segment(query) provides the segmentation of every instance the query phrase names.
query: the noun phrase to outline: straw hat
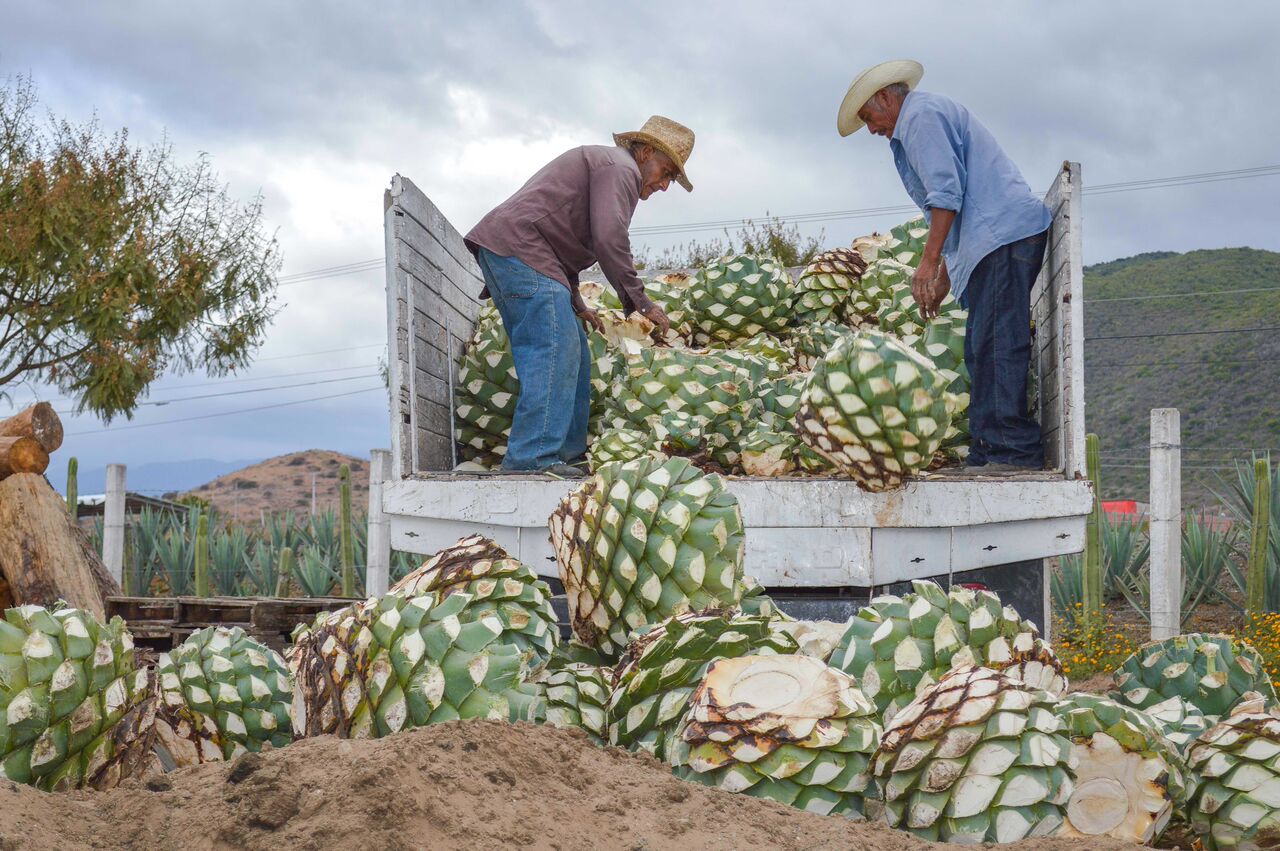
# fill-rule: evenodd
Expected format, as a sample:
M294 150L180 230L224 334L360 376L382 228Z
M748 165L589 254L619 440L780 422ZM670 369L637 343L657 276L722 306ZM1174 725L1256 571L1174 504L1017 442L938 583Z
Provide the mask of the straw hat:
M639 142L647 144L667 155L679 170L676 180L687 191L692 191L692 186L685 172L685 164L693 149L695 136L693 132L686 127L665 117L656 115L650 117L638 131L614 133L614 142L623 147L632 142Z
M895 83L904 83L912 90L917 86L924 72L923 65L913 60L894 60L881 63L863 71L852 83L843 100L838 113L837 126L841 136L849 136L864 126L864 122L856 114L880 89Z

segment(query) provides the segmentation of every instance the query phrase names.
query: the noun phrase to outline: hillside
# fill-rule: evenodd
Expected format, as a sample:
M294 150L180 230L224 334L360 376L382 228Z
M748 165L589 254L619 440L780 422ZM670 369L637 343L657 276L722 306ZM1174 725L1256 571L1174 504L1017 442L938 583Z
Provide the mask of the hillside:
M1163 252L1143 254L1085 268L1087 429L1100 435L1103 451L1103 488L1105 497L1146 499L1150 408L1177 407L1182 413L1184 504L1189 507L1213 501L1209 492L1219 473L1229 473L1233 458L1249 459L1251 449L1280 449L1280 409L1273 390L1280 381L1280 332L1250 332L1106 340L1095 338L1115 335L1156 334L1280 326L1280 253L1244 248L1193 251L1183 254ZM1211 296L1216 291L1275 287L1278 291ZM1115 300L1177 293L1204 293L1199 297Z
M342 464L350 465L352 478L352 511L358 515L368 510L369 461L333 451L313 449L272 458L226 474L188 492L208 501L224 516L247 521L257 521L261 515L291 511L299 514L311 511L313 478L315 485L315 499L317 512L339 509L339 469Z

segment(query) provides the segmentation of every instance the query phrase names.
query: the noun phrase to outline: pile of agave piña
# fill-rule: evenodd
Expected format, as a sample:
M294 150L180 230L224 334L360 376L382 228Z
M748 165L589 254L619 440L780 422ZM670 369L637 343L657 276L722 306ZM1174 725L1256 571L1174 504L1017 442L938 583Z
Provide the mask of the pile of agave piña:
M942 303L940 316L923 327L911 291L911 279L928 234L923 219L914 219L884 234L873 234L816 256L795 281L774 257L750 254L725 256L689 273L662 274L645 282L647 295L672 319L672 331L664 341L651 338L652 324L637 314L626 317L615 294L599 284L583 283L582 294L604 322L605 332L590 331L592 399L588 461L593 471L608 463L648 457L689 457L705 470L758 476L846 475L873 492L897 487L908 475L962 458L967 453L969 380L963 359L966 314L951 296ZM494 307L485 307L460 360L455 411L464 469L487 469L502 463L519 389L509 343Z
M607 464L560 503L549 521L573 637L562 642L547 583L492 541L474 535L437 554L383 595L320 616L297 631L283 658L237 629L205 628L150 666L138 664L127 627L117 618L105 626L77 609L13 608L0 621L0 777L53 790L112 787L125 778L280 747L305 736L379 737L446 720L486 718L581 729L589 742L651 753L683 779L828 815L874 819L931 840L1005 843L1033 836L1108 836L1150 844L1176 819L1209 849L1273 847L1280 827L1280 709L1257 653L1225 636L1191 634L1143 647L1119 668L1112 695L1071 694L1055 653L1032 625L991 593L916 581L910 594L876 597L844 624L798 621L784 615L743 569L743 527L737 504L719 474L707 474L683 458L646 457Z

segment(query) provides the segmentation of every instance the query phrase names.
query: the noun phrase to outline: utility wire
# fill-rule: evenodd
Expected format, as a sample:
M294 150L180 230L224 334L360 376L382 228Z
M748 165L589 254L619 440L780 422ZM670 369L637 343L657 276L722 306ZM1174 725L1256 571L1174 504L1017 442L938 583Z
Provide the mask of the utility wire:
M255 358L254 363L269 361L307 357L316 355L345 352L371 348L383 348L387 345L385 341L380 343L360 345L356 346L296 353L288 355L283 355L261 358Z
M1137 191L1146 189L1267 176L1280 174L1280 164L1249 168L1101 184L1085 187L1084 194L1112 194L1118 191ZM919 209L913 204L794 214L787 216L758 216L754 219L767 219L776 218L790 222L824 221L830 219L857 218L895 213L915 212ZM376 257L365 260L311 270L280 277L277 283L282 286L299 284L309 281L375 270L384 264L384 257ZM753 219L737 218L639 227L630 230L633 235L676 233L696 230L719 229L740 224Z
M123 430L145 428L236 415L240 414L274 409L325 400L352 396L377 390L385 392L385 387L377 386L354 391L290 401L263 406L155 422L115 427L106 427L100 430L69 433L67 436L74 436L95 435L104 432L111 432Z
M1084 188L1084 195L1101 195L1218 181L1280 175L1280 164L1251 168L1103 184ZM917 211L916 205L890 206L776 216L755 217L764 220L776 218L788 222L813 222L851 218L860 218L885 214ZM632 229L631 233L639 235L677 233L704 230L715 230L744 223L750 219L736 219L641 227Z
M170 404L191 401L288 389L380 377L377 373L370 374L289 384L205 394L163 400L139 402L136 407L153 406L165 406ZM77 412L64 410L56 412L63 415L73 415Z
M1195 336L1234 333L1251 333L1268 332L1280 330L1280 326L1265 326L1252 328L1183 331L1156 333L1113 335L1086 337L1085 342L1129 339L1140 339L1170 337Z
M1244 359L1224 359L1189 361L1160 361L1154 362L1134 361L1091 363L1086 360L1085 364L1086 368L1111 368L1131 366L1187 366L1253 363L1275 363L1276 359L1262 358L1246 358Z
M1093 304L1115 302L1122 302L1191 297L1206 297L1210 296L1244 294L1270 292L1280 292L1280 287L1263 287L1259 288L1252 288L1198 292L1173 293L1085 299L1085 304Z

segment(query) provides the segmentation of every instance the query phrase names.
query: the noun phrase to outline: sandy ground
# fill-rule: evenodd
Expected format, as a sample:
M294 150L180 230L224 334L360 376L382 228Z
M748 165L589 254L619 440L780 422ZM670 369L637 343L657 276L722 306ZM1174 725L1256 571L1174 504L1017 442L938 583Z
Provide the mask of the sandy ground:
M0 781L0 851L92 849L491 849L501 848L556 849L868 849L902 851L943 848L877 824L820 816L678 780L652 758L593 746L577 731L490 722L454 722L434 726L379 740L355 742L326 737L304 740L276 752L183 770L102 793L50 794ZM1021 851L1068 851L1082 846L1070 840L1034 840L1006 846ZM1116 841L1090 841L1091 851L1132 848Z

